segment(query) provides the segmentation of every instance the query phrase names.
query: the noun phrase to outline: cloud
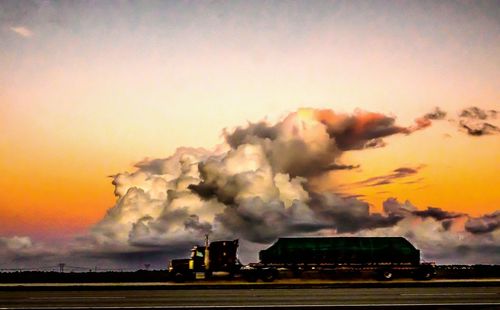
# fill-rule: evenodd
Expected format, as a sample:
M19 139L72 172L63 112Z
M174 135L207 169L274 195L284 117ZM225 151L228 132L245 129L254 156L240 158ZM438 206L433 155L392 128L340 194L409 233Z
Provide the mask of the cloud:
M384 140L380 138L376 138L370 140L365 143L364 148L381 148L386 146L386 144Z
M179 148L171 157L159 159L146 159L135 165L137 171L119 173L113 176L117 201L102 220L93 227L86 241L98 249L117 247L112 253L121 253L120 249L129 247L133 253L139 248L165 247L171 244L187 243L194 244L209 232L213 238L240 238L253 244L268 243L282 235L313 234L325 229L341 232L355 232L361 229L391 225L398 221L398 217L370 213L368 205L355 197L343 197L335 193L315 193L308 187L309 178L337 170L351 170L360 166L339 164L338 160L345 151L369 147L375 140L380 147L382 138L398 133L409 134L415 129L396 125L394 118L377 113L357 111L351 115L336 113L330 110L300 109L275 123L259 122L224 131L226 145L214 151L190 148ZM412 168L401 168L394 171L397 175L410 174Z
M323 194L316 194L309 203L312 210L314 210L316 217L329 224L330 231L335 231L335 233L355 233L363 230L391 226L395 225L402 217L395 213L390 212L384 215L377 213L370 213L368 204L354 197L349 197L343 198L333 193L325 193Z
M244 127L239 127L230 133L227 129L224 134L226 141L233 149L237 149L240 145L260 145L271 165L277 172L290 174L292 176L311 176L326 171L344 151L385 146L382 138L397 134L408 134L423 127L417 124L413 126L403 127L395 124L395 118L378 113L368 112L359 110L350 115L337 113L331 110L309 109L305 108L290 114L285 118L275 124L269 124L265 122L251 123Z
M446 118L447 113L440 108L439 107L435 107L434 110L428 113L427 113L423 116L425 119L434 120L441 120Z
M383 213L371 212L369 205L358 196L345 197L335 192L315 192L308 182L313 178L342 169L351 170L360 166L338 164L345 151L385 146L384 138L397 134L407 135L430 126L430 120L445 118L444 112L438 109L417 120L414 125L406 127L397 125L394 118L378 113L358 111L350 115L337 113L331 110L301 109L275 123L259 122L224 131L225 144L215 150L180 148L170 157L159 159L146 159L135 165L136 171L116 174L113 178L117 202L78 247L81 253L90 252L105 259L124 258L128 252L139 261L142 254L180 256L201 241L205 233L210 233L212 239L230 239L239 238L243 253L249 253L284 236L361 235L404 235L420 247L428 258L456 260L478 258L473 250L494 247L498 237L497 224L491 216L472 220L468 215L430 207L421 211L409 202L401 203L393 197L383 203ZM379 186L417 175L424 165L414 167L400 167L385 175L373 177L356 183L360 186ZM498 254L487 259L499 262Z
M495 134L500 132L500 128L496 126L489 123L484 122L476 123L478 122L473 122L463 121L464 120L460 121L460 126L466 130L469 135L474 136L479 136Z
M65 250L62 248L58 248L51 245L33 241L29 236L14 236L12 237L0 237L0 261L2 264L2 268L31 268L43 266L47 264L51 264L55 265L55 261L65 254Z
M498 111L494 110L484 110L477 107L470 107L462 110L459 114L459 124L460 128L464 129L469 135L474 136L492 135L500 132L500 128L487 121L496 119Z
M399 215L401 219L396 225L368 230L361 231L356 235L369 236L404 236L423 252L424 259L444 263L453 263L475 264L479 263L496 264L500 263L500 231L494 223L498 223L498 212L478 218L473 218L468 215L445 211L437 208L430 207L426 210L420 211L408 201L401 203L395 198L390 198L384 202L384 211L389 214ZM470 232L474 226L475 233Z
M0 248L3 248L4 250L11 251L17 251L25 249L28 249L32 247L32 242L30 238L25 236L16 236L8 238L4 237L0 237Z
M325 166L325 171L334 170L351 170L356 169L360 167L360 165L347 165L334 163L330 165L326 167Z
M484 110L480 108L476 107L470 107L465 109L464 109L459 113L459 117L463 118L484 120L491 119L492 119L496 118L498 111L494 110Z
M316 236L355 235L405 236L423 250L427 258L462 261L477 258L474 251L480 249L494 249L498 241L498 215L488 215L478 218L433 207L420 210L408 201L401 203L394 197L383 202L383 212L373 212L360 195L353 194L346 196L340 193L341 186L332 191L318 191L310 184L310 180L322 180L321 176L341 170L356 169L359 165L340 165L342 155L349 150L359 150L384 145L383 139L396 134L408 134L427 127L429 123L418 121L412 126L398 126L394 118L382 114L362 111L351 114L340 114L330 110L301 109L274 123L262 122L252 123L224 132L225 143L212 150L182 147L169 157L145 159L135 165L134 171L118 173L112 176L116 203L85 235L78 238L65 250L52 249L49 253L38 244L25 239L0 240L0 248L8 249L9 261L20 261L20 257L35 259L45 254L44 259L57 257L88 262L115 264L137 264L143 262L157 262L160 267L165 267L165 259L186 256L192 246L202 241L208 232L212 239L227 240L239 238L243 262L266 245L283 236ZM353 184L359 186L379 186L417 175L424 166L398 168L387 174L370 178ZM443 117L436 111L427 120ZM500 262L500 257L493 255L487 260Z
M349 184L349 186L360 187L371 187L392 184L396 180L404 178L415 175L425 166L421 165L414 168L406 167L401 167L393 170L391 173L384 175L372 177L361 181Z
M498 112L497 110L486 110L473 106L461 110L458 114L458 125L459 129L464 130L469 136L480 136L496 134L500 132L500 128L491 122L492 120L496 119ZM430 123L431 120L444 120L448 114L437 106L434 110L417 119L415 123L419 124L423 128L427 127ZM452 122L456 121L452 119L448 120Z
M490 233L497 230L500 226L500 211L496 211L496 212L479 217L474 218L470 218L465 224L465 229L469 232L473 234L485 234Z
M451 212L440 209L442 208L429 207L425 210L417 211L413 211L413 214L424 218L430 217L440 221L448 219L458 218L459 217L464 215L460 213Z
M459 124L460 128L464 129L469 135L474 136L479 136L495 134L500 132L500 128L499 128L488 121L496 118L498 111L494 110L484 110L477 107L470 107L462 110L459 114Z
M29 38L29 37L33 36L33 32L29 29L27 27L21 26L17 26L15 27L9 27L9 29L18 35L19 35L25 38Z

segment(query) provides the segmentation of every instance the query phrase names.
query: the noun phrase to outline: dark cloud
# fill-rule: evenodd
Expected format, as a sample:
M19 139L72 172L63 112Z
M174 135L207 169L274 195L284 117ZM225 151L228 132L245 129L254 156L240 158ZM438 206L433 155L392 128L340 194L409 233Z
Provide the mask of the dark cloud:
M423 117L430 120L441 120L445 118L447 114L446 112L442 110L438 107L434 107L436 108L432 111L424 115Z
M337 194L340 196L347 199L350 198L361 198L366 197L366 195L360 194Z
M402 217L406 217L410 215L415 211L417 210L416 207L411 204L408 200L403 203L400 203L396 198L392 197L390 197L383 202L383 209L386 214L394 214Z
M368 141L364 144L364 148L381 148L386 146L386 142L382 139L380 138L376 138Z
M225 130L224 135L227 142L234 150L244 144L257 145L262 147L271 165L276 172L287 173L293 176L311 176L323 173L336 165L335 161L344 151L368 148L381 147L385 145L382 138L401 133L407 134L423 128L418 122L415 126L403 127L395 124L395 118L378 113L358 111L350 115L337 113L331 110L303 109L289 115L281 121L273 125L266 122L250 123L244 127L238 127L232 132Z
M360 167L360 165L351 165L335 164L331 164L325 168L325 171L332 170L349 170L356 169Z
M225 138L228 144L234 149L243 144L254 143L260 139L276 140L279 134L279 130L277 126L271 126L267 124L267 122L262 121L257 123L250 123L245 127L237 127L234 131L230 132L227 130L224 131Z
M471 107L464 109L459 113L459 117L464 118L483 120L491 119L492 118L496 118L498 111L494 110L484 110L480 108L476 107Z
M490 233L496 230L500 227L500 211L496 211L496 212L479 217L474 218L470 218L465 224L465 229L469 232L475 234L483 234Z
M499 258L500 248L499 244L460 244L451 246L444 244L441 250L429 250L423 253L425 259L431 261L436 261L442 264L466 264L470 265L479 264L491 264L495 265L499 263L500 257Z
M285 209L283 203L276 201L266 203L261 199L256 197L252 199L244 201L238 205L236 205L226 208L222 214L217 215L216 221L221 223L228 231L235 233L247 240L258 243L268 243L273 241L279 236L286 235L287 227L292 221L292 214Z
M500 132L500 128L489 123L484 122L482 123L473 123L465 121L460 121L460 126L466 130L469 135L474 136L479 136L495 134Z
M401 183L404 184L416 184L421 182L425 179L423 178L417 178L419 179L411 180Z
M378 139L399 133L410 133L412 130L408 128L395 125L395 118L378 113L359 111L352 115L347 115L337 114L330 110L319 110L316 115L320 121L327 126L327 131L330 137L335 139L336 143L341 150L352 150L365 148L367 144L372 145Z
M500 132L500 128L492 123L486 121L495 119L498 113L496 110L485 110L478 107L471 107L464 109L458 113L459 120L458 121L459 128L466 131L468 135L475 136L479 136L495 134ZM415 121L419 124L423 129L429 125L431 120L442 120L446 118L447 113L438 107L436 108Z
M184 221L185 228L188 230L192 230L200 232L202 234L208 234L212 232L212 226L210 223L206 222L200 222L199 216L192 214Z
M459 113L460 120L459 121L459 126L466 131L468 135L475 136L479 136L495 134L500 132L500 128L486 121L496 118L498 111L494 110L484 110L477 107L470 107L463 110Z
M224 204L229 205L234 204L235 194L236 196L236 191L232 190L235 184L226 183L227 187L220 187L213 183L209 183L204 181L197 184L190 184L188 188L201 197L205 199L210 199L215 197L217 200Z
M431 207L429 207L425 210L414 211L413 214L414 214L421 217L430 217L440 221L447 219L453 219L464 215L460 213L450 212L446 211L439 208Z
M394 225L403 218L395 214L391 213L386 216L376 213L369 213L369 204L353 197L349 197L343 198L337 195L329 194L325 194L321 195L315 194L309 203L312 210L315 212L316 216L326 223L331 223L331 228L335 229L338 233L354 233L366 229L370 229L382 227L389 227Z
M392 173L385 175L372 177L355 183L350 184L353 186L357 186L370 187L384 185L393 183L396 180L404 178L415 175L425 166L417 166L419 167L412 168L408 167L404 167L398 168L392 171Z
M442 223L441 223L444 230L447 231L450 229L453 223L453 221L451 220L443 220Z
M393 226L404 217L394 213L384 215L377 213L370 213L368 204L354 197L342 197L333 193L323 194L311 193L312 198L307 203L295 202L290 208L286 208L282 203L276 201L266 204L259 198L255 198L225 209L223 214L217 215L217 220L229 231L236 235L242 236L247 240L258 243L269 243L282 236L294 236L306 233L318 233L323 230L328 229L340 234L345 233L355 233L362 230Z

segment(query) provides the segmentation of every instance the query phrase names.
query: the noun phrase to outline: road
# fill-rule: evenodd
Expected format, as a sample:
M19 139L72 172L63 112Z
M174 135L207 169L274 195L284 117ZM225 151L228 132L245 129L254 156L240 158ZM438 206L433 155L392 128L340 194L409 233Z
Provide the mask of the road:
M151 308L176 309L232 309L251 308L322 309L351 309L355 308L362 309L370 308L383 309L389 308L394 309L500 309L500 286L488 287L419 287L355 288L265 288L227 289L178 289L174 290L164 289L153 290L143 289L111 290L104 289L86 290L28 290L0 291L0 309L45 309L57 307L63 309L85 309L89 308L100 309L128 308L132 309Z

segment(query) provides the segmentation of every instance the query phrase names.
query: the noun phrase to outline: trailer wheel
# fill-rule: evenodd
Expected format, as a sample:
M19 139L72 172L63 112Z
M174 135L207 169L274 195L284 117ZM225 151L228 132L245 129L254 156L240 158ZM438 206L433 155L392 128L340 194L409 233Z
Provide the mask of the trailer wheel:
M392 280L394 277L394 272L390 269L385 269L381 271L378 278L381 280L386 280L384 281Z
M431 270L427 269L419 269L421 270L417 270L414 277L415 280L431 280L433 276L433 272Z
M261 279L265 282L271 282L275 280L276 278L276 271L273 269L269 269L265 270L262 270L261 277Z
M430 280L432 277L432 273L430 271L426 270L424 271L422 271L420 275L420 279L423 280Z

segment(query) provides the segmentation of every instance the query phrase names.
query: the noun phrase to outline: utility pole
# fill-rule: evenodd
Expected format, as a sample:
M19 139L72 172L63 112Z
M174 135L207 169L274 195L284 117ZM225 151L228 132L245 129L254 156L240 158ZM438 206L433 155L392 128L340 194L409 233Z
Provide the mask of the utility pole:
M209 240L209 234L206 234L205 237L205 247L204 262L205 274L205 278L207 279L211 277L210 264L210 254L209 245L210 247Z

